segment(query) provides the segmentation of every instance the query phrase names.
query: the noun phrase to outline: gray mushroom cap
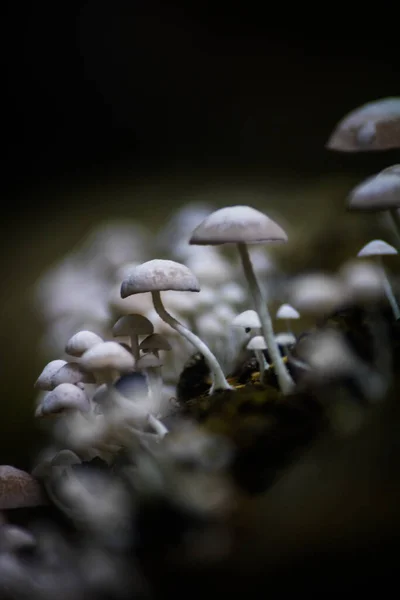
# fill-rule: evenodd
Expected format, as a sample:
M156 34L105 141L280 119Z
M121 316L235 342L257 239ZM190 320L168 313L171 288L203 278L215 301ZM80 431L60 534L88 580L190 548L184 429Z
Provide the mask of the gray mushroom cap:
M354 188L349 197L348 202L348 206L350 210L371 211L381 211L400 207L400 176L393 172L384 172L369 178Z
M69 340L66 345L65 351L72 356L79 357L83 355L88 349L95 345L103 342L103 339L95 333L87 330L82 330L73 335Z
M252 350L262 350L267 349L267 345L263 336L259 335L260 336L255 336L251 338L246 347L247 349Z
M62 366L51 378L52 388L53 389L62 383L69 383L73 384L84 383L95 383L95 379L92 374L84 370L80 364L75 362L70 362Z
M153 333L154 327L151 321L146 317L142 315L138 314L131 314L120 317L113 327L113 334L115 337L120 336L129 336L133 334L142 335L148 335Z
M234 318L231 324L236 327L255 329L261 329L261 323L258 315L256 311L250 309L241 313Z
M52 383L52 378L58 370L64 366L68 362L61 359L57 359L49 362L44 368L33 386L36 388L49 391L55 387Z
M279 319L291 320L300 318L300 313L293 307L289 304L282 304L278 310L276 314L276 318Z
M143 340L140 345L140 349L144 351L148 351L161 350L168 351L172 349L171 345L167 339L163 336L159 334L155 333L150 335Z
M200 292L200 287L196 277L185 265L169 260L156 259L144 263L133 269L128 278L124 280L121 286L121 297L125 298L133 294L169 290Z
M90 407L90 402L85 392L75 385L70 383L62 383L56 387L46 395L41 404L37 416L45 416L58 413L67 410L79 410L83 412L89 411Z
M391 97L368 103L352 111L338 122L326 145L328 149L346 152L353 152L382 150L400 147L400 97Z
M287 235L281 227L266 215L259 211L249 206L237 205L220 209L214 212L205 219L193 232L189 243L199 245L217 245L229 243L287 242Z

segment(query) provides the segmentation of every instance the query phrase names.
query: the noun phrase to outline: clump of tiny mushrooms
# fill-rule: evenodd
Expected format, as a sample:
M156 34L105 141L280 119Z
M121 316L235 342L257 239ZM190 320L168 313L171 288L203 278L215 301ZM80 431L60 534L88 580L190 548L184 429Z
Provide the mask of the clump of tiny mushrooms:
M179 374L189 354L200 353L208 367L211 381L209 394L235 390L221 351L231 355L244 350L256 356L261 386L272 368L283 396L294 392L295 383L290 365L294 364L310 378L310 371L325 373L322 363L330 354L326 349L333 340L336 348L344 347L333 335L316 337L311 352L296 357L297 337L289 325L303 317L316 319L318 323L331 313L356 304L364 306L369 311L379 303L389 302L395 321L400 318L395 286L387 265L383 266L383 255L397 255L400 244L400 165L392 165L361 183L348 196L348 209L354 211L383 212L391 217L394 235L393 245L381 239L370 241L335 274L311 271L291 278L280 291L279 304L272 306L276 298L267 268L256 268L256 264L269 265L272 260L264 253L264 245L288 243L288 236L281 225L253 206L235 205L209 211L205 205L189 207L171 221L158 247L169 253L169 257L146 260L146 236L140 237L140 250L135 254L126 237L106 266L110 284L102 280L97 289L104 288L104 310L113 324L99 328L82 328L72 333L65 346L63 355L47 364L34 385L40 391L36 408L37 417L67 422L67 426L59 429L61 437L67 431L78 450L89 444L105 457L111 454L131 436L140 441L152 438L162 439L168 432L162 421L168 413ZM400 98L390 98L367 104L346 116L337 126L326 145L330 150L351 152L400 148ZM241 271L231 262L224 248L234 244L240 259ZM286 323L286 331L275 332L274 320ZM365 383L365 365L353 360ZM74 279L74 265L64 267L70 281ZM102 271L100 261L92 275L101 278ZM54 302L58 311L65 305ZM179 239L174 242L174 227Z

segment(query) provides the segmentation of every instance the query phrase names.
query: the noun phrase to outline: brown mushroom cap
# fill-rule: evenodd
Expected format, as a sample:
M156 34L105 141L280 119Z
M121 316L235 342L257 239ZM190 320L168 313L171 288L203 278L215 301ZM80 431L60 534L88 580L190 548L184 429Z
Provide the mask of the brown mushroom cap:
M287 242L287 235L281 227L266 215L255 209L249 206L235 205L237 206L226 207L213 212L195 229L190 239L189 243L199 245L217 245L229 243Z
M39 484L30 474L24 471L8 465L0 465L0 510L18 508L39 506L45 503Z
M174 261L168 260L155 259L144 263L132 270L128 278L124 280L121 286L121 297L125 298L133 294L157 291L175 290L180 291L190 291L197 292L201 290L197 279L188 267Z

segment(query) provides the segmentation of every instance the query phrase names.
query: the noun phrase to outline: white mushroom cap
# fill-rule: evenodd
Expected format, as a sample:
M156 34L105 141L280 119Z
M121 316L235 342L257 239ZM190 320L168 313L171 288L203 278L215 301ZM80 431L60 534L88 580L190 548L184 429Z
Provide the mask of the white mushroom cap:
M282 304L278 310L276 314L276 318L279 319L283 319L287 320L294 319L299 319L300 317L300 313L293 307L289 304Z
M142 369L160 367L163 365L163 361L158 357L157 358L154 354L148 353L140 357L136 364L136 367L141 370Z
M97 344L88 350L83 354L81 359L83 367L89 371L96 372L106 370L114 370L120 372L127 372L134 368L134 358L126 349L116 342L108 341L101 344Z
M296 338L292 333L288 332L282 332L275 335L275 339L278 344L282 346L288 346L292 345L296 343Z
M130 336L131 334L144 335L148 335L154 332L154 327L151 321L146 317L140 314L131 314L120 317L114 325L112 330L115 337L120 336Z
M381 150L400 147L400 98L393 97L382 99L368 103L352 111L339 121L328 141L327 148L344 152L351 152L377 150Z
M400 176L400 164L395 164L383 169L380 173L380 175L386 174L390 174Z
M238 327L256 329L261 329L261 323L258 314L253 310L246 310L235 317L232 322L232 326Z
M290 298L290 303L296 307L301 313L319 315L325 314L337 309L348 301L348 291L345 285L337 278L323 274L310 274L296 277L290 286L289 294Z
M342 266L338 274L342 278L349 290L355 302L374 301L380 299L384 294L384 276L381 268L371 262L359 261L356 259L349 261Z
M3 510L42 505L44 502L39 483L30 474L24 471L8 465L0 465L0 510Z
M156 333L150 335L143 340L139 346L141 350L146 351L156 351L161 350L168 351L172 349L172 348L166 337Z
M384 241L376 239L377 240L373 240L367 244L358 252L357 256L359 257L391 255L399 254L395 248Z
M103 342L102 338L95 333L87 330L82 330L73 335L69 340L66 345L65 351L72 356L79 357L90 348L95 345Z
M90 402L85 392L73 384L67 383L62 383L55 388L45 396L40 406L41 407L40 416L44 416L61 412L67 410L78 410L82 412L87 412L90 408Z
M74 362L70 362L62 366L51 378L52 388L53 389L62 383L69 383L73 384L84 383L96 383L93 375L85 371L79 363Z
M200 287L196 278L189 268L179 263L169 260L156 259L144 263L140 265L133 270L128 278L124 280L121 286L121 297L125 298L133 294L157 291L175 290L180 291L189 291L196 292L200 291Z
M204 245L216 245L228 243L236 243L243 242L247 243L268 242L272 241L281 242L287 242L287 235L281 227L266 215L251 207L247 206L238 205L220 209L212 213L195 229L190 239L190 244Z
M394 173L384 172L369 178L357 186L351 193L349 197L348 204L349 208L353 210L372 211L380 211L388 209L400 207L400 176Z
M300 351L300 358L306 362L311 369L310 374L317 377L332 376L341 376L353 373L353 371L356 359L355 355L342 335L334 329L317 331L313 333L302 341Z
M252 350L262 350L267 349L267 345L263 336L253 336L255 337L251 338L246 347L247 349Z
M42 390L46 390L50 391L53 387L51 380L54 374L62 367L68 362L61 359L57 359L51 361L46 365L36 381L34 387Z

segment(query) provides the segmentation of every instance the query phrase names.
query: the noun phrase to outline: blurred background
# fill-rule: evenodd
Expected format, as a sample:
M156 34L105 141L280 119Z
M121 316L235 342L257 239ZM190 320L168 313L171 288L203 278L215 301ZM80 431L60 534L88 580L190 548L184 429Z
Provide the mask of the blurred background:
M264 8L251 1L237 3L226 12L218 3L157 1L117 3L90 0L85 2L29 3L22 9L18 3L5 2L6 66L6 109L3 113L3 144L5 148L3 212L1 221L2 265L0 299L2 354L3 416L0 422L0 463L29 468L40 440L33 421L34 382L45 362L37 347L44 328L33 302L34 286L40 276L82 240L101 221L118 218L136 219L154 229L185 202L205 199L217 207L237 202L251 204L280 219L296 241L282 258L293 268L334 268L343 257L358 250L380 226L372 220L344 213L346 193L361 179L399 160L398 152L338 155L323 148L336 122L354 108L369 101L399 93L398 36L373 32L359 21L357 27L341 15L302 15L288 23L288 15L264 17Z

